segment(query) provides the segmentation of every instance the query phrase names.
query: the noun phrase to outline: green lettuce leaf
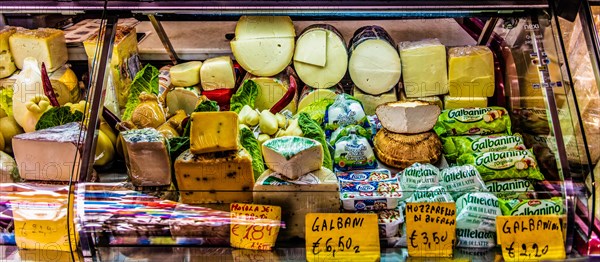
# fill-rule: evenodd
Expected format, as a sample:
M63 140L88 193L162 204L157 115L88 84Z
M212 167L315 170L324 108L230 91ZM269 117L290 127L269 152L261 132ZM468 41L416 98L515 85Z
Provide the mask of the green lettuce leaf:
M190 141L189 137L174 137L167 139L167 141L169 150L169 154L172 162L173 163L179 155L185 151L190 148Z
M0 110L4 110L9 117L13 114L12 109L12 100L14 92L15 91L11 88L5 88L0 90Z
M265 168L260 146L258 141L251 130L247 128L242 128L240 131L240 142L243 148L249 153L252 158L252 164L253 170L254 178L255 182L259 177L265 170Z
M122 120L130 120L132 113L135 108L139 103L139 95L143 92L158 95L158 80L159 70L148 63L147 65L138 72L132 82L129 88L129 94L128 99L125 110L123 113Z
M240 87L235 94L233 94L230 100L230 110L237 113L241 110L244 105L248 105L252 108L254 108L254 104L256 99L258 95L259 87L254 81L250 80L246 80Z
M299 113L307 113L310 117L312 119L320 125L323 123L325 115L326 110L329 105L333 104L334 100L335 99L325 98L314 102L305 107L298 112Z
M317 141L322 144L324 156L323 162L323 166L333 171L333 163L331 154L326 140L324 131L316 121L312 119L308 113L303 112L303 113L298 114L298 123L303 133L304 137L313 139Z
M82 112L75 110L71 113L71 108L67 106L60 107L54 107L43 113L35 127L36 130L40 130L65 124L73 122L78 122L82 121L84 116Z

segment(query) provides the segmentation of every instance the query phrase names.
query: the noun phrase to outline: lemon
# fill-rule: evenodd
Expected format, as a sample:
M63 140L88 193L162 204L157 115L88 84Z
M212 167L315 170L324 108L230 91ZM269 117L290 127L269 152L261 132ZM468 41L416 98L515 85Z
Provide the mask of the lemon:
M115 153L113 145L109 137L100 130L98 130L98 139L95 152L95 159L94 166L103 166L109 163L114 159Z

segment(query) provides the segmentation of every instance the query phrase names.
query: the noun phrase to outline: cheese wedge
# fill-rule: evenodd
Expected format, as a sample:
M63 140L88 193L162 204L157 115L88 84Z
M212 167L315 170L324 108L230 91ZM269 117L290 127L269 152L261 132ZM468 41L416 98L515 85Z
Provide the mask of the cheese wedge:
M200 71L203 63L199 61L192 61L184 63L178 64L172 67L169 72L172 85L178 87L187 87L196 85L200 83Z
M284 70L290 63L292 59L295 45L293 37L287 37L285 38L248 39L238 40L234 40L230 42L231 48L236 61L248 72L254 75L261 76L272 76L277 74Z
M489 97L493 96L495 88L494 71L494 61L492 52L487 46L465 46L463 47L454 47L449 49L448 54L448 72L449 92L451 97Z
M327 35L327 31L323 30L311 30L301 34L296 43L296 49L294 55L294 61L296 61L311 65L322 67L326 65Z
M184 110L188 115L192 113L196 106L200 98L200 95L196 87L176 87L168 92L166 99L166 101L168 108L169 114L175 114L179 110Z
M381 105L376 108L376 113L383 127L387 130L395 133L414 134L425 132L431 130L437 121L442 110L436 105L420 101L410 101L408 102L392 102Z
M307 138L295 136L286 136L268 140L262 144L262 151L266 166L270 169L277 172L290 179L296 179L310 172L321 168L323 160L323 147L318 141Z
M387 92L380 95L371 95L365 93L355 86L353 88L353 96L361 102L363 106L365 114L370 115L374 115L378 106L389 102L393 102L398 101L395 88Z
M487 97L454 97L447 95L445 96L444 97L444 109L470 108L478 108L487 107L487 103L488 101Z
M200 77L202 89L205 91L209 91L219 89L231 89L235 88L235 74L232 62L230 56L222 56L208 59L204 62L200 70Z
M49 72L55 71L66 63L68 59L68 56L64 32L61 30L46 28L40 28L33 30L19 30L9 37L10 49L12 54L17 68L23 69L23 62L26 57L34 57L38 62L40 67L43 62Z
M237 113L230 111L225 111L221 112L198 112L192 113L189 121L191 121L190 138L190 151L194 154L199 154L215 152L220 152L230 150L238 150L239 129L238 122L238 117Z
M160 132L153 128L146 128L142 129L135 129L126 131L121 133L125 143L126 153L125 159L127 164L128 172L130 178L134 186L163 186L170 185L171 181L171 167L166 142Z
M411 98L416 97L439 95L448 93L446 58L446 47L442 45L438 39L426 39L421 41L411 42L400 42L399 49L402 64L403 85L405 90L406 96Z
M10 27L8 26L0 30L0 78L5 78L9 76L17 70L17 69L12 56L9 45L9 37L17 31L17 27Z

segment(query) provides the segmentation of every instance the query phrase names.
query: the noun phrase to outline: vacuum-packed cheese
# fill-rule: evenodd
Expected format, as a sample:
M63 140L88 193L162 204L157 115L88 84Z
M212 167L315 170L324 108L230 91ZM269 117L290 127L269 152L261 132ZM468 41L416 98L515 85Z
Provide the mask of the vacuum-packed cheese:
M266 166L272 170L277 172L290 179L296 179L305 174L321 168L323 160L323 147L318 141L308 138L293 136L286 136L268 140L262 144L262 151Z
M205 60L200 70L200 78L202 90L209 91L219 89L232 89L235 87L236 77L234 70L232 61L229 56L222 56Z
M163 186L170 185L171 181L171 167L166 142L160 132L153 128L145 128L143 129L135 129L126 131L121 133L126 149L126 156L125 158L128 170L129 176L134 186Z
M444 99L444 109L448 109L471 108L476 108L487 107L488 101L487 97L453 97L445 94Z
M398 101L396 94L396 89L394 88L388 92L378 95L371 95L364 92L355 86L353 88L353 96L363 104L364 110L367 115L374 115L376 111L377 106L390 102Z
M491 50L485 46L466 46L462 47L454 47L449 49L448 54L448 74L449 92L451 97L489 97L493 96L495 88L494 69L494 59Z
M25 57L34 57L38 62L40 67L43 62L49 72L55 71L67 62L68 58L65 36L62 30L47 28L40 28L33 30L19 30L10 36L9 41L10 45L10 49L16 65L18 69L23 69L24 61Z
M187 87L196 85L200 83L200 71L203 63L199 61L189 61L191 62L182 63L171 67L169 71L170 79L172 85L178 87Z
M442 45L438 39L426 39L421 41L411 42L403 42L399 43L399 50L402 63L403 86L407 97L413 98L417 97L439 95L448 93L446 58L446 47Z
M251 157L245 149L242 148L236 151L231 151L219 152L196 155L192 154L189 150L184 151L175 161L174 166L178 189L180 190L181 202L188 204L223 203L231 203L238 202L247 203L252 202L252 195L251 190L254 184L254 180Z
M10 50L9 43L9 37L17 31L17 28L13 27L4 27L0 32L0 78L4 78L10 76L17 69Z
M224 111L222 112L198 112L192 113L189 121L191 121L190 136L190 151L194 154L199 154L232 150L237 150L239 146L238 145L239 134L238 117L237 113L230 111Z

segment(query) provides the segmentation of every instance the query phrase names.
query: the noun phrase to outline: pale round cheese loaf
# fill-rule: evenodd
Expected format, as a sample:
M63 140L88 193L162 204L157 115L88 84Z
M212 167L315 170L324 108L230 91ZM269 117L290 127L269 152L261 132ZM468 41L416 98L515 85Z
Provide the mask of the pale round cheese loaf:
M431 130L436 123L441 112L441 109L436 105L432 103L420 101L399 101L397 102L390 102L378 106L375 111L383 127L389 131L397 133L410 134L415 134L425 132Z
M373 140L375 147L375 153L378 159L385 164L392 167L403 169L408 167L415 163L420 163L424 164L429 163L434 164L440 160L442 152L442 145L438 136L433 131L412 135L406 135L394 133L382 128L377 133Z

